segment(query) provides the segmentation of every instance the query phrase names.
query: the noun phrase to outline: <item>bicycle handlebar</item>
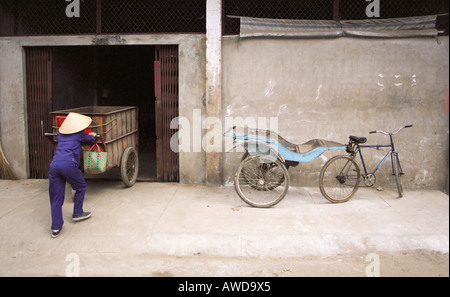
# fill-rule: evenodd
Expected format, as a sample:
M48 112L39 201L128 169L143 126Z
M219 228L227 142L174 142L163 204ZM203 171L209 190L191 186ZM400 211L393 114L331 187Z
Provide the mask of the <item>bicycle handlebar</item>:
M369 134L377 133L381 133L387 135L394 135L398 133L398 132L404 128L408 128L412 127L412 124L408 125L402 127L395 132L388 133L384 131L380 130L370 131Z

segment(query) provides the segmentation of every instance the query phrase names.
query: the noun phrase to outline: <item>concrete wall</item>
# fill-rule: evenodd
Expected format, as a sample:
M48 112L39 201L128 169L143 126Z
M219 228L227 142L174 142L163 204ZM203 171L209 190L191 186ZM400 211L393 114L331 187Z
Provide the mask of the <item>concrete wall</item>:
M214 61L220 61L221 81L210 83L217 70L207 71L207 36L202 35L159 35L33 37L0 38L0 133L3 150L19 178L28 178L28 155L24 58L23 46L125 45L130 44L148 45L167 44L179 44L180 115L189 121L190 128L181 130L178 136L190 139L190 150L180 152L180 183L207 183L207 152L196 150L195 133L204 139L206 129L200 123L209 116L219 116L225 129L225 117L278 117L278 132L293 143L302 143L314 138L319 138L346 143L349 135L365 136L372 143L388 141L384 136L367 134L371 130L378 129L392 131L403 125L414 124L413 128L402 131L395 139L406 175L404 179L405 188L428 188L448 191L448 115L445 111L445 93L449 84L449 37L410 39L237 39L233 37L223 37L219 57L215 56ZM320 167L335 153L327 152L315 160L290 169L291 185L317 186ZM220 153L219 161L212 154L213 166L220 165L223 184L230 185L242 153ZM386 164L377 175L377 184L385 187L396 186ZM372 150L366 155L367 161L382 156L383 151ZM211 112L215 106L206 107L209 100L220 107L219 111ZM194 131L196 119L202 131ZM376 165L369 161L369 167ZM212 52L218 47L211 46ZM215 90L220 86L219 94Z
M222 100L224 117L278 117L278 133L293 143L302 143L314 138L319 138L346 143L349 135L365 136L371 144L389 141L386 137L378 134L368 134L372 130L393 131L406 124L413 124L413 128L403 130L395 139L406 176L403 180L405 188L428 188L448 191L449 117L445 110L445 92L449 86L449 37L412 39L369 39L351 38L329 39L237 39L233 36L223 39L223 65ZM328 152L313 161L290 169L291 185L317 186L320 168L334 153ZM231 184L242 153L224 153L223 184ZM396 186L386 163L377 174L377 184L385 187ZM383 151L370 150L366 160L383 157ZM369 167L377 165L369 161Z
M3 150L14 171L19 178L25 178L29 177L28 160L28 141L26 116L25 71L24 72L25 62L23 46L65 46L98 45L119 46L128 45L156 45L179 44L179 115L188 119L192 119L193 109L200 110L204 115L204 106L202 102L205 92L205 35L200 35L153 35L99 36L74 36L52 37L10 37L0 38L0 133ZM203 153L180 152L180 183L205 183L205 157ZM186 138L192 135L185 135Z
M25 179L28 175L28 138L25 137L27 114L25 100L24 52L22 47L12 40L5 40L1 39L0 42L0 137L2 147L5 155L17 177Z

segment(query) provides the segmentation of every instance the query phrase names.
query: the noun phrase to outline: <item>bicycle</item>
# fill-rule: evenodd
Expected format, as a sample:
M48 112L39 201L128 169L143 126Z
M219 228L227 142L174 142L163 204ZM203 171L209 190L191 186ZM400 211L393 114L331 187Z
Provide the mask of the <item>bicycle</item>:
M380 133L389 136L390 144L361 145L367 141L367 138L363 137L350 136L346 151L350 155L339 155L332 158L326 162L321 170L319 180L320 190L324 197L331 202L336 203L346 202L351 199L356 192L362 180L366 186L370 187L374 185L376 181L375 173L387 159L391 155L391 160L392 172L395 177L399 197L403 197L402 177L404 174L400 162L398 153L395 149L393 138L395 134L399 133L402 129L412 127L412 125L407 125L402 127L395 132L386 132L379 130L369 132L369 134ZM368 173L362 151L365 148L374 148L378 149L385 148L389 148L389 150L372 172ZM358 155L362 165L363 173L355 160Z

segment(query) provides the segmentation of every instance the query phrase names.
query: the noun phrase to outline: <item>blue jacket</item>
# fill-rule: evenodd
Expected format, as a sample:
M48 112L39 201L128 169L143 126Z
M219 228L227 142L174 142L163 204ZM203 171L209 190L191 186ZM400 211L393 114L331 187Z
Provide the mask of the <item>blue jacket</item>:
M57 137L57 145L55 154L52 161L60 161L71 162L69 161L75 162L78 166L80 162L81 153L81 149L82 143L93 143L96 137L84 133L84 130L76 133L70 134L62 134L58 132Z

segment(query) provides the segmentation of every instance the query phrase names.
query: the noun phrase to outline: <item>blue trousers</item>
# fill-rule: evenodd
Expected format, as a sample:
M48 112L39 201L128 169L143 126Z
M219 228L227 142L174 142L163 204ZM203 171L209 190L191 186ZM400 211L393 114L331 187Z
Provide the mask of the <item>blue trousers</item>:
M73 214L83 213L83 205L86 188L86 184L81 171L76 163L72 161L57 161L53 160L50 167L49 174L49 191L52 222L51 229L61 229L64 223L62 212L62 208L65 196L65 185L67 181L76 192L74 198L74 205Z

